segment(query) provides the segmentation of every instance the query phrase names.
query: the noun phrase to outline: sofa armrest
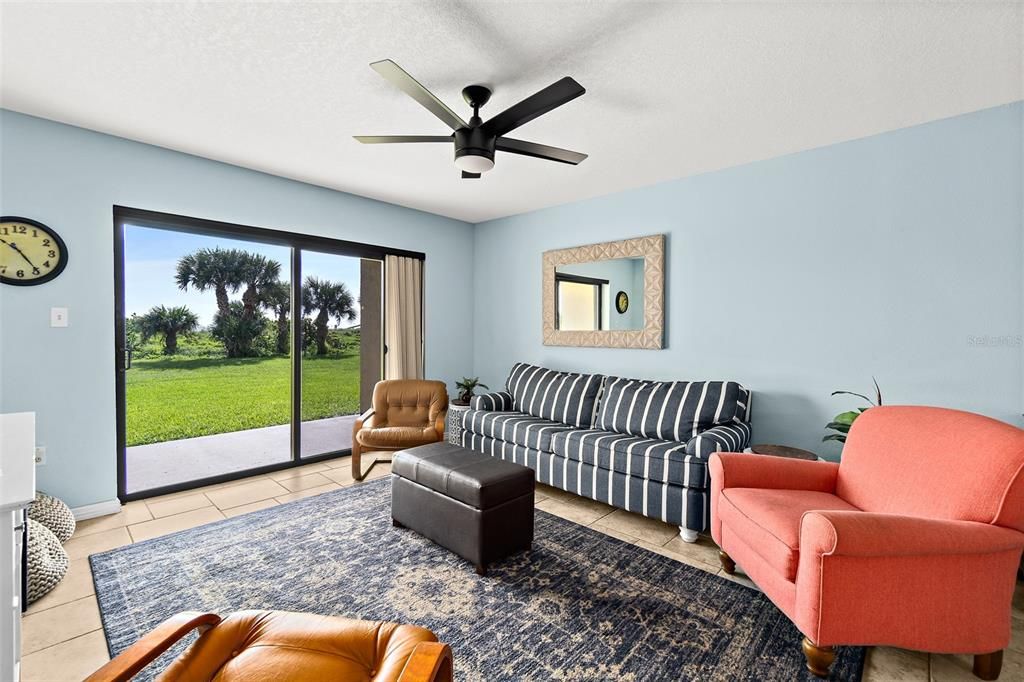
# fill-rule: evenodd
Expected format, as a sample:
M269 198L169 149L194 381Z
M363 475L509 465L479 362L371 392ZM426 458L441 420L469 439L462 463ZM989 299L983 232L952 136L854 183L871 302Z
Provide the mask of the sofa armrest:
M985 523L947 520L857 511L826 510L806 512L801 520L800 537L800 551L823 555L869 557L902 556L927 556L994 553L1024 549L1024 534L1014 530Z
M376 414L374 408L369 408L367 411L357 417L353 425L353 434L357 433L364 428L374 428L376 420L375 418Z
M488 411L509 411L513 410L513 398L511 394L506 391L499 391L472 397L470 401L470 409Z
M749 444L752 432L751 424L744 422L735 422L726 424L717 425L700 433L689 440L686 444L686 454L698 456L703 459L707 459L715 452L742 452Z

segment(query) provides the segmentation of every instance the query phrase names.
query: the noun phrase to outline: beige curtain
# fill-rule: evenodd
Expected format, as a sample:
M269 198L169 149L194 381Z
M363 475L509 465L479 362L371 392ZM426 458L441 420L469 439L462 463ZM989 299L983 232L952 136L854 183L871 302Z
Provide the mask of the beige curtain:
M385 340L387 351L385 358L385 379L423 379L422 262L418 259L387 255L385 261Z

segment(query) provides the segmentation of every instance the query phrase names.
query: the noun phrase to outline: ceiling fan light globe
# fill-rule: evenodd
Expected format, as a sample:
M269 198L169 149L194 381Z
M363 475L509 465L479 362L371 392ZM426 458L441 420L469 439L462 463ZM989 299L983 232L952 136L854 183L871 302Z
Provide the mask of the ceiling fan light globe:
M494 161L486 156L473 154L465 154L455 158L455 164L460 170L470 173L483 173L491 170L494 166Z

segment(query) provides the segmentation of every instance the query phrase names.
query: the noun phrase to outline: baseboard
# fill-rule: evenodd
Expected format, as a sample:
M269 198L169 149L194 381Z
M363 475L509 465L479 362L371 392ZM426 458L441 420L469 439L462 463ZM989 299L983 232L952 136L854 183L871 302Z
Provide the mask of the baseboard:
M121 511L121 504L118 498L106 501L74 508L71 510L74 516L77 521L114 514Z

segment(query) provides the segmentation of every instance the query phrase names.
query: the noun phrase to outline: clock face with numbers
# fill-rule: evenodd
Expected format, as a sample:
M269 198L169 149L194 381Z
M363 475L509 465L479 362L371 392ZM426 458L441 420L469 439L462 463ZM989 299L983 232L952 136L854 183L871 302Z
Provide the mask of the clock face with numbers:
M67 250L63 240L49 227L31 219L11 216L0 217L0 283L21 286L28 286L42 284L51 280L58 276L66 266L68 258Z

